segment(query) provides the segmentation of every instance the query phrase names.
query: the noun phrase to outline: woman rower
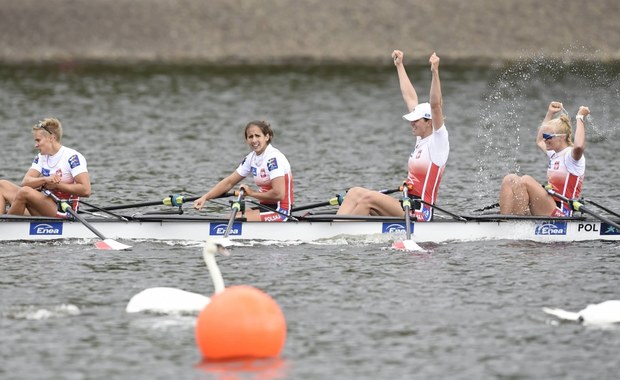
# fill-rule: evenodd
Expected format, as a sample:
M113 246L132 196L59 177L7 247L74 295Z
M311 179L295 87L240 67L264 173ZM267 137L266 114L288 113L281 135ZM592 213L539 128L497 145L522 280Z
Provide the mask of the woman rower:
M435 203L441 178L449 155L449 146L448 133L444 123L441 88L439 74L439 58L434 52L429 59L432 76L430 91L430 103L418 103L418 97L415 89L406 72L403 61L404 53L398 50L394 50L392 57L397 70L401 92L409 113L402 117L409 122L412 128L412 132L416 139L415 147L409 158L408 165L408 174L406 183L412 196L423 200L413 211L413 215L417 221L431 221L433 216L433 209L431 205ZM383 193L366 189L361 187L354 187L348 191L337 213L347 215L367 215L404 217L404 212L399 200Z
M573 142L571 122L567 115L562 115L558 118L553 119L554 115L564 109L562 103L553 100L549 106L545 117L537 132L536 145L548 156L547 180L554 192L570 199L574 199L580 196L586 165L584 153L585 147L585 128L584 119L590 112L589 107L581 106L578 111L576 118L576 128ZM572 206L559 199L552 197L543 186L532 177L528 175L519 176L515 174L508 174L503 179L500 191L500 214L551 216L572 216Z
M293 202L293 179L290 165L286 157L277 149L271 145L274 134L270 124L264 121L252 121L245 126L245 141L252 150L232 174L222 180L205 194L194 202L194 208L201 210L206 201L220 196L228 191L251 173L255 183L258 187L258 191L251 189L247 184L241 184L239 189L243 189L245 196L256 198L262 204L272 209L265 211L257 209L245 210L245 216L248 221L258 221L279 222L286 221L290 214Z
M91 193L91 184L86 161L82 154L61 144L63 130L60 121L54 118L47 118L32 126L32 132L35 146L40 152L35 158L30 168L25 175L20 186L6 180L0 180L0 214L4 214L7 204L11 204L7 214L58 217L68 218L68 213L61 210L52 198L45 195L39 190L49 190L58 198L71 204L73 209L77 210L79 202L79 197L88 197Z

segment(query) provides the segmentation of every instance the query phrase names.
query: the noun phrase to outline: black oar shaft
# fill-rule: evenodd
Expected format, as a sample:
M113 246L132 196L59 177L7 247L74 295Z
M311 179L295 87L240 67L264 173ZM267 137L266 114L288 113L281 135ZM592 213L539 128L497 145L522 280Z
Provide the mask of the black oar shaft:
M584 199L584 201L594 205L599 208L616 217L620 218L620 214L617 213L613 211L608 208L603 206L598 203L588 199Z
M338 199L339 198L335 197L327 201L296 207L291 208L291 212L295 212L321 207L333 205L338 205Z
M588 214L595 217L608 224L612 226L617 230L620 231L620 224L617 223L605 217L593 212L586 208L582 205L580 205L577 210Z
M496 208L500 206L500 204L498 202L491 205L485 206L481 208L473 210L475 212L480 212Z
M464 221L468 220L464 217L451 212L440 207L435 204L430 203L425 201L421 199L416 199L416 201L418 201L429 206L441 211L446 214L449 215L458 220Z
M97 210L102 211L102 210L109 211L125 209L134 208L163 205L167 205L166 201L171 201L172 197L174 197L177 204L179 204L179 196L181 199L181 203L191 202L196 200L200 198L199 196L186 197L181 195L177 196L171 196L167 197L162 200L136 203L124 205L112 206L97 208L89 209L84 211L93 211ZM215 198L222 198L232 196L235 194L233 193L225 193Z
M151 206L164 205L163 200L158 200L160 201L154 201L137 203L125 205L111 206L105 207L101 207L101 210L111 211L115 210L119 210L133 208L146 207ZM200 197L192 197L188 198L185 198L184 201L193 201L199 198ZM88 211L94 211L92 210L85 210Z
M65 202L60 201L58 197L49 190L44 190L43 193L47 196L53 199L57 204L61 204L63 211L70 213L74 218L80 222L91 231L96 235L103 240L106 240L106 237L94 227L87 221L79 215L76 211L72 209L70 205Z
M405 183L403 186L403 207L405 214L405 222L406 240L411 240L411 225L410 218L411 200L409 197L408 193L408 189Z
M224 234L224 238L228 238L229 235L235 220L236 215L241 209L241 203L243 199L244 193L243 189L239 189L239 194L236 200L231 206L232 211L230 216L226 230Z
M601 215L590 210L586 207L584 207L582 203L576 200L572 200L562 195L557 193L551 189L546 189L549 194L563 201L568 203L575 211L579 211L590 215L612 226L620 231L620 224L617 223Z
M108 210L99 207L83 200L80 200L80 203L90 207L95 210L100 211L111 216L123 221L129 220L125 217L114 213ZM84 212L93 212L90 210L84 210Z
M106 240L106 237L94 227L87 221L77 214L74 210L69 207L69 208L66 209L66 212L68 212L75 218L79 221L96 235L103 240Z

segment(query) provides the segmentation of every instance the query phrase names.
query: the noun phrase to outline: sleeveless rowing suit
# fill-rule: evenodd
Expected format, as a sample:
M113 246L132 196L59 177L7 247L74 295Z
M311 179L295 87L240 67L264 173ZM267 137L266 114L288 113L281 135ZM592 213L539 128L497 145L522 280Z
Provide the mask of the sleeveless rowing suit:
M39 153L34 159L31 168L37 170L42 176L47 177L57 174L61 176L61 183L73 184L75 182L74 178L80 174L87 172L87 164L86 160L82 154L73 149L62 146L55 155L43 155ZM77 211L79 204L79 196L74 195L55 189L50 191L61 200L66 201L71 205L73 209ZM65 218L69 216L61 210L60 205L56 216Z
M549 157L547 175L548 182L552 187L553 191L564 196L569 199L575 199L579 198L585 173L586 160L584 154L579 160L575 160L572 155L573 146L570 146L557 153L552 150L546 152ZM551 216L571 216L573 211L568 203L555 198L557 206Z
M270 144L268 144L264 152L260 156L254 152L250 152L236 170L239 175L246 177L250 174L252 174L254 181L260 192L266 192L272 188L272 179L280 177L284 177L285 185L285 195L283 199L275 204L265 202L260 203L280 211L280 213L270 211L260 213L261 221L277 222L286 221L288 218L281 214L290 215L291 210L294 199L293 194L293 179L290 164L284 155L277 149Z
M448 132L444 124L439 130L434 130L432 134L423 139L418 136L416 142L415 149L411 154L408 161L408 174L407 181L408 187L412 188L411 192L413 196L421 199L430 204L435 204L439 186L448 157L450 148L449 145ZM417 221L431 221L433 216L433 208L426 204L420 202L420 205L413 211L413 215Z

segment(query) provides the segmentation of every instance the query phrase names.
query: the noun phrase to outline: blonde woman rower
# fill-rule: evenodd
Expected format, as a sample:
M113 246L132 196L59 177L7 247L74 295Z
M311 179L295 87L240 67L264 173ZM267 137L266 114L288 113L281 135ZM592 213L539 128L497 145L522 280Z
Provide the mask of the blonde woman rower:
M580 107L576 116L576 127L573 135L570 119L565 114L556 119L552 117L563 109L562 103L554 101L549 104L547 113L538 131L536 139L537 145L548 157L547 180L553 191L569 199L575 199L580 197L585 172L586 162L584 154L586 140L584 119L590 112L589 108L584 106ZM565 202L550 195L544 187L532 177L528 175L519 176L515 174L508 174L502 181L500 192L500 214L548 216L572 216L572 208Z
M91 193L91 185L86 160L82 154L70 148L63 146L61 142L63 131L60 121L54 118L47 118L32 126L34 146L40 153L35 156L30 168L25 175L20 186L6 180L0 180L0 214L4 214L9 204L8 214L57 217L68 218L68 214L60 209L53 199L44 194L39 190L49 190L58 198L71 204L73 209L77 210L80 197L88 197Z

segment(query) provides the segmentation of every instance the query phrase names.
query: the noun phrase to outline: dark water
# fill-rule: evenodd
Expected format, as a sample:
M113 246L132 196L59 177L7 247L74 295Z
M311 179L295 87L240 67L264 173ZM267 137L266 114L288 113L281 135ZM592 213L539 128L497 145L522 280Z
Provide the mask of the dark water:
M620 298L620 250L616 243L589 242L554 244L502 241L426 245L427 253L415 254L386 250L386 242L350 240L324 244L280 245L252 244L234 248L232 256L218 260L227 284L248 284L264 290L278 302L287 317L288 336L281 360L264 364L262 370L246 371L201 364L193 335L194 317L125 314L124 307L131 296L146 287L171 286L210 295L213 288L196 243L135 242L131 252L97 252L89 241L0 244L0 378L135 379L195 378L200 379L336 378L347 379L615 379L620 368L617 358L620 347L620 327L602 329L556 322L541 311L543 305L578 310L591 303ZM29 126L43 117L56 116L64 122L66 145L80 150L87 157L95 191L89 201L102 206L156 200L174 192L200 193L231 172L246 153L242 128L251 119L271 120L276 133L274 145L286 154L294 167L297 205L324 200L356 184L379 189L396 186L405 176L405 163L413 144L409 126L399 118L405 112L394 68L257 68L227 69L190 67L56 68L0 68L0 139L4 147L0 160L0 177L19 182L34 155ZM440 192L440 204L454 212L463 212L495 202L501 177L510 170L528 173L543 181L546 162L533 145L534 134L550 100L561 100L572 116L581 104L590 106L593 115L588 126L587 168L584 196L620 211L617 147L620 94L619 68L591 62L573 64L535 60L495 71L462 67L441 68L444 102L452 150ZM430 75L427 67L409 67L421 99L427 100ZM225 206L215 205L205 212L223 212Z

